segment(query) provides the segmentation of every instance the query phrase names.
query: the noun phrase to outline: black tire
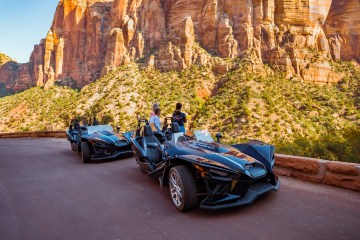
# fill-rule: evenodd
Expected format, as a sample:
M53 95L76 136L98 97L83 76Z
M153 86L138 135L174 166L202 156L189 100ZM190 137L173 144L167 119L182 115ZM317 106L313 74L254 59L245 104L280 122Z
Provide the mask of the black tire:
M169 174L169 184L170 196L175 207L180 211L187 211L193 209L197 204L197 189L195 181L193 176L189 169L185 166L181 165L182 166L176 166L170 169Z
M81 142L82 157L83 163L90 163L91 159L91 156L89 146L87 142Z
M73 151L77 151L77 149L75 145L75 143L70 143L71 150Z

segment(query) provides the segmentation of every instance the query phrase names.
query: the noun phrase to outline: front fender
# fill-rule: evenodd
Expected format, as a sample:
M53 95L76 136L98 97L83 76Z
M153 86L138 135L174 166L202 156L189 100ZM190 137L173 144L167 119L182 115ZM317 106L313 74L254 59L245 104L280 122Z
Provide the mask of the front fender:
M250 141L250 142L239 144L231 145L235 148L243 153L252 157L258 161L265 165L265 166L269 172L273 172L274 163L275 159L274 154L275 150L275 146L259 141Z
M179 155L181 156L176 156L169 159L168 158L167 164L163 173L163 181L167 182L166 181L168 173L171 167L179 165L184 165L188 167L190 169L195 172L197 167L194 166L198 166L205 169L212 169L220 171L224 171L229 173L232 174L236 174L239 172L236 170L231 169L224 165L222 165L214 161L196 156L194 155Z
M74 130L67 130L66 132L67 140L71 142L75 142L75 139L78 133L78 131Z
M123 136L130 144L131 140L131 137L134 133L134 131L129 131L131 132L125 132L123 135Z

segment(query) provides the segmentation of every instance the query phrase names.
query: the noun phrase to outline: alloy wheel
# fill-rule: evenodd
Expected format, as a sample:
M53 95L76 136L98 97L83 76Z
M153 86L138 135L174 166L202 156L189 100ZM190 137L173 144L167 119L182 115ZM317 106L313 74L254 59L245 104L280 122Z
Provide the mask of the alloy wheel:
M170 188L171 196L172 200L176 206L180 206L182 203L183 196L182 195L182 189L181 189L179 181L180 181L179 178L175 172L172 172L170 176Z

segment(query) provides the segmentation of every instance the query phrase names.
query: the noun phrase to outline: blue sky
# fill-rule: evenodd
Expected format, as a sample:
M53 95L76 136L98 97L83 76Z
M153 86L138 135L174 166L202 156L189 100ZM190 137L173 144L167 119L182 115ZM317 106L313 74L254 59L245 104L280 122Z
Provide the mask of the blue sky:
M35 44L39 44L40 40L46 37L47 31L50 29L55 11L60 0L0 0L0 52L4 53L14 59L21 63L28 62L32 51Z

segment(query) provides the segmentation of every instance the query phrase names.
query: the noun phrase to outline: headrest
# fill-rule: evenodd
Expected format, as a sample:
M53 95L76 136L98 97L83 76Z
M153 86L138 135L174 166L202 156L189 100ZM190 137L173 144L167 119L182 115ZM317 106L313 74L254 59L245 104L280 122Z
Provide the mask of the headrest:
M143 132L143 136L152 136L153 134L153 133L152 129L150 125L145 125L144 128Z
M80 129L81 128L79 122L75 122L74 125L74 129Z
M173 133L177 133L181 131L180 130L179 126L177 122L173 122L171 125L171 130Z

